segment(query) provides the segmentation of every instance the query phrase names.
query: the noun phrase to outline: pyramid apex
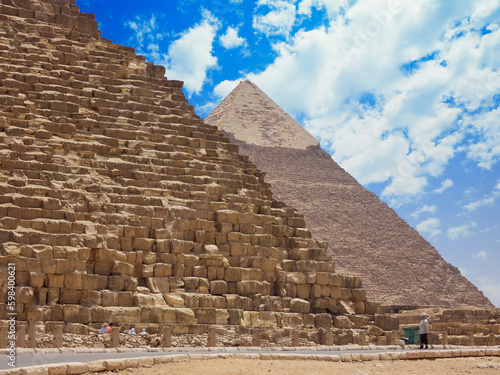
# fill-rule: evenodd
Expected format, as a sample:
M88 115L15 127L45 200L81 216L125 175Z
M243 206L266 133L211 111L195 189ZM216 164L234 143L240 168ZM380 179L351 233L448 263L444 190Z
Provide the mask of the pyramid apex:
M320 143L305 129L270 98L255 84L249 80L243 80L231 92L214 110L204 121L216 126L222 131L240 141L250 144L268 147L281 147L301 149L305 149L309 146L316 146Z

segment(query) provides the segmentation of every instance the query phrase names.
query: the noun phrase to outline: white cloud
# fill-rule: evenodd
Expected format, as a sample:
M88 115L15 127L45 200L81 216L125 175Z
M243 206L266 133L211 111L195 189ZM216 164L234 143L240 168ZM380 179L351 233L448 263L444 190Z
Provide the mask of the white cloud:
M471 237L474 233L471 229L476 227L478 223L472 222L467 224L466 224L448 229L447 233L448 237L452 240L456 240L460 238L464 238Z
M204 11L202 22L190 28L182 34L180 38L172 42L168 49L168 54L162 62L166 69L166 73L167 77L175 77L175 79L183 80L185 88L189 94L200 92L206 80L207 71L217 67L217 59L212 53L213 44L219 24L218 20L207 11Z
M423 213L433 213L437 212L437 206L433 205L429 206L430 205L425 205L410 215L416 219Z
M479 208L484 207L493 206L500 195L500 181L498 181L491 194L489 194L483 198L479 200L474 201L464 206L469 212L473 211Z
M277 34L286 35L297 22L296 15L311 15L311 9L329 9L333 12L327 27L298 31L285 42L275 43L274 48L279 55L264 71L241 77L253 81L290 114L305 118L304 125L332 155L335 160L363 184L384 183L383 197L395 206L427 191L430 179L441 176L449 162L461 151L482 168L490 168L500 160L500 113L492 108L494 95L500 91L500 49L493 46L500 40L500 30L494 23L498 2L438 0L384 2L369 0L337 3L319 0L304 0L298 3L298 10L288 1L260 1L261 6L269 6L275 22L263 23L261 32L267 35ZM214 90L223 96L234 82L223 82ZM450 184L446 179L436 192L444 192ZM489 34L479 32L489 26Z
M220 37L220 41L222 45L225 49L230 49L242 46L246 44L246 40L243 38L238 36L238 30L234 28L230 27L228 27L225 34Z
M330 18L342 8L346 7L348 4L348 0L301 0L298 6L298 15L311 16L313 7L318 10L325 9L327 13L329 18Z
M422 235L428 234L431 238L433 238L440 234L442 231L439 229L440 225L440 220L437 218L430 218L421 222L416 226L416 230Z
M279 0L259 0L257 4L258 9L264 7L270 10L265 14L255 14L253 20L253 28L259 32L264 34L268 37L274 35L288 36L290 33L295 22L296 16L296 7L293 1Z
M143 54L148 60L160 65L164 65L166 69L166 74L168 78L184 81L184 86L189 95L200 92L207 78L208 71L217 67L217 59L212 53L213 43L220 25L218 20L209 12L202 9L202 21L186 30L175 40L169 45L167 54L161 51L160 42L167 36L162 33L154 15L148 18L136 17L134 21L125 22L125 25L134 31L134 39L131 43L137 45L138 53Z
M481 207L489 206L493 204L495 202L495 198L493 197L489 197L476 201L472 202L464 206L468 211L473 211Z
M450 179L445 179L442 183L440 187L440 188L434 190L434 192L440 194L444 192L446 190L452 187L453 185L453 181Z
M481 252L480 250L477 254L473 255L474 258L485 259L488 257L488 253L486 251L482 250Z
M144 47L144 44L155 39L155 35L157 29L156 16L152 15L148 18L142 18L138 17L133 21L125 22L125 26L131 28L134 32L134 37L138 43L140 47Z

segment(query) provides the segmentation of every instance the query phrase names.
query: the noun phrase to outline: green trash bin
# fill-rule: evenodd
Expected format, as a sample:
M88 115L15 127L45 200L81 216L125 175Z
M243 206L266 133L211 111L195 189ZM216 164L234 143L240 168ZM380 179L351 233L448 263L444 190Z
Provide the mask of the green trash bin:
M419 327L405 327L407 328L403 328L404 332L404 336L407 341L408 344L417 344L419 339Z

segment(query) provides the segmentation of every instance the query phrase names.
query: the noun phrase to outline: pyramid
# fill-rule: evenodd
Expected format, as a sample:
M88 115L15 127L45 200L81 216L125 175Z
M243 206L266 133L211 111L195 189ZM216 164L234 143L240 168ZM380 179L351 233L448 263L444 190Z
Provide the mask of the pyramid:
M56 322L65 322L67 331L80 334L109 322L120 325L136 324L136 329L159 330L162 325L173 325L177 333L207 333L208 326L267 327L273 332L283 328L331 329L337 327L340 338L344 328L366 330L368 324L375 324L380 305L367 301L360 277L339 274L326 251L327 243L313 239L301 213L275 198L262 172L220 131L197 116L182 92L182 82L164 78L165 68L147 62L132 49L101 38L93 15L80 12L73 0L1 0L0 11L0 320L16 313L16 321L42 322L50 332ZM378 323L380 329L395 330L394 324Z
M249 157L266 174L266 181L271 184L275 197L294 207L303 214L314 237L329 243L329 252L341 272L354 272L362 277L369 298L384 305L437 306L451 307L461 305L492 306L491 302L453 266L446 262L431 245L374 194L365 189L348 173L344 170L319 146L319 142L286 113L253 83L244 80L233 90L205 120L209 124L215 125L240 146L240 151Z

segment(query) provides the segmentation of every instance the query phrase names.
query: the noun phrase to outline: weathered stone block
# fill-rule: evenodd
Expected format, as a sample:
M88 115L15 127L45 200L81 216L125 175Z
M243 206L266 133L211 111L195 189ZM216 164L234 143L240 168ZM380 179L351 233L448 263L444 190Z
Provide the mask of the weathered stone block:
M158 277L171 276L172 276L172 264L171 264L158 263L154 265L154 276Z
M293 312L304 313L306 314L310 312L310 307L311 307L309 302L303 299L297 298L293 298L290 302L290 310Z
M75 290L79 290L83 288L82 278L82 274L78 273L79 272L75 272L73 273L64 275L64 288L67 289Z
M216 295L220 295L227 294L228 292L228 286L226 281L222 280L212 280L210 283L210 293Z
M117 275L125 275L130 276L134 275L135 271L134 266L131 264L125 262L119 261L114 261L113 263L111 273Z
M242 279L241 267L227 267L225 271L225 280L229 282L234 282L241 281Z
M399 328L399 322L397 317L389 316L391 315L386 315L376 314L374 318L374 325L386 331L398 330Z
M350 329L354 327L354 323L346 316L335 316L334 319L333 323L334 327L342 329Z
M213 308L198 308L194 309L195 312L195 316L198 324L215 324L216 310Z
M101 293L100 291L92 290L87 290L83 289L82 292L80 300L80 304L84 306L98 306L102 304Z
M330 274L329 283L329 285L336 287L341 287L343 282L343 280L341 276L337 274Z
M118 293L113 291L107 290L102 290L101 293L102 306L118 306Z
M139 322L141 317L141 307L104 307L99 306L95 307L91 307L90 309L92 320L92 322L97 322L101 323L106 322L112 322L116 324L129 324L132 322Z
M321 328L328 329L332 328L333 324L332 318L330 314L324 313L320 314L315 315L315 324L316 326Z
M176 323L179 324L197 324L197 320L195 314L193 310L188 308L177 308L175 309L176 319Z
M357 302L358 302L366 300L366 291L363 289L351 289L352 297L351 296L352 301Z
M146 279L147 287L154 293L169 293L170 291L170 286L169 279L166 277L149 277Z
M120 291L124 289L124 282L125 280L123 276L109 276L108 279L107 289L108 289L116 291Z
M253 280L262 281L262 272L260 269L252 268L241 268L241 273L242 281L247 280Z
M60 292L59 303L64 304L78 304L80 300L81 296L81 290L74 290L62 289Z
M236 283L237 294L241 295L246 296L259 293L262 294L266 294L264 289L263 283L256 281L252 280L248 280L246 281L240 281Z
M330 282L330 274L329 274L326 272L317 272L316 277L316 283L322 285L328 285Z
M297 298L304 299L309 299L311 295L311 284L300 284L296 286L296 292Z
M302 284L306 283L307 279L306 275L304 273L300 272L291 272L286 274L286 282L296 284Z
M163 295L167 304L172 307L183 307L185 306L185 302L181 295L174 293L166 293Z

